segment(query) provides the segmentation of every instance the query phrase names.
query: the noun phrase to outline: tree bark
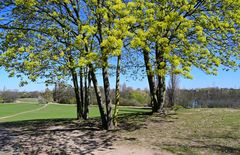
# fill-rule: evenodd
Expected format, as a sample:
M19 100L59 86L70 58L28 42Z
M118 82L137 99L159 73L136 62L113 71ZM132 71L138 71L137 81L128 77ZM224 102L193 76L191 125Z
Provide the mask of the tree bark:
M88 73L89 73L87 68L86 67L84 74L84 79L85 77L84 83L85 87L84 85L85 93L85 100L84 104L83 117L84 119L88 119L89 107L90 98L89 93L90 85L91 81L90 77Z
M106 111L107 123L107 130L109 130L113 128L112 112L112 104L110 96L110 88L109 75L107 66L103 65L102 70L103 82L105 95L106 109L107 113ZM103 62L107 62L107 57L105 57L104 59L103 57Z
M144 56L144 60L146 69L147 76L150 92L151 101L152 107L152 113L157 112L160 107L159 103L158 102L156 91L155 83L154 74L152 70L149 54L147 51L143 51Z
M163 112L163 108L165 101L165 94L166 90L165 77L163 74L159 74L158 72L157 77L157 81L158 79L157 86L157 92L158 104L157 111L161 113ZM166 66L166 64L163 66L160 65L162 61L166 63L163 56L163 51L159 51L158 46L156 46L156 63L158 71L164 71L164 70Z
M160 106L158 110L158 112L162 113L164 112L163 109L165 101L166 86L165 81L165 77L163 76L158 76L158 99Z
M80 75L80 81L79 79L80 85L80 93L81 105L82 106L80 107L84 107L84 99L83 90L84 92L83 87L83 68L80 68L79 77ZM83 108L82 108L82 112L81 110L82 115L84 115L83 112Z
M80 119L82 116L81 112L82 110L80 98L79 93L79 88L78 83L77 74L75 69L71 69L72 79L74 87L75 96L77 104L77 119Z
M96 77L92 64L89 65L89 66L91 77L93 84L96 96L99 109L102 123L103 128L106 129L107 129L107 121L105 113L103 104L100 90L98 86L97 78Z
M120 71L121 67L120 69L121 61L121 56L122 55L118 56L117 62L116 77L116 86L115 90L116 88L115 93L115 104L113 118L113 122L114 126L117 126L117 118L119 110L118 107L120 103Z

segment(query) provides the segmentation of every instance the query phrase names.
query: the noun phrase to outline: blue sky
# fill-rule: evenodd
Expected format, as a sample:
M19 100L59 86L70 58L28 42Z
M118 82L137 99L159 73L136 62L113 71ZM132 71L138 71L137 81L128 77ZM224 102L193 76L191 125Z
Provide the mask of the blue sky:
M189 89L194 88L217 87L226 88L240 88L240 71L227 71L219 70L219 72L218 76L215 76L207 75L198 69L194 68L192 71L192 75L194 76L194 79L192 80L181 78L180 79L180 87L183 88ZM15 77L14 78L10 78L8 77L8 73L6 72L2 69L0 69L0 90L3 90L4 86L7 89L12 89L10 90L16 89L22 91L43 91L46 87L44 83L40 81L36 82L31 82L27 85L23 87L19 87L19 82L20 80ZM122 75L121 82L122 83L126 83L127 86L130 86L134 88L142 88L140 89L148 88L148 84L146 79L141 80L132 80L131 78L127 78L123 76ZM114 77L110 79L112 89L115 85L115 81ZM99 84L102 85L102 78L101 80L99 76ZM49 86L50 90L53 87Z

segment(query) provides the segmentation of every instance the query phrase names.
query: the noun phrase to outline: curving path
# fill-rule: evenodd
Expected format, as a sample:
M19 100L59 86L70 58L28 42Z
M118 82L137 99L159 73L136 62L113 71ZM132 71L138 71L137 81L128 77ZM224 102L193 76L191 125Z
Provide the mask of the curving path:
M38 111L44 109L49 105L47 104L39 108L32 110L22 112L12 115L1 117L0 116L0 121L4 119L11 118L19 115L33 112Z

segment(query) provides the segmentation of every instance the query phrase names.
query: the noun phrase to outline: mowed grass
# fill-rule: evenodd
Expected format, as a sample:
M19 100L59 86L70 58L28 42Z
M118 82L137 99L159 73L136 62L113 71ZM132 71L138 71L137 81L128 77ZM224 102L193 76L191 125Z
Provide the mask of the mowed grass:
M0 118L3 117L16 114L17 113L18 113L31 110L39 108L43 106L44 105L36 104L20 104L14 103L12 104L0 104Z
M34 104L24 103L20 103L18 104L0 104L0 118L0 122L9 122L27 120L48 119L57 119L72 118L76 118L76 107L75 105L71 105L51 104L47 105L47 107L40 110L36 110L42 107L45 105ZM120 113L131 113L146 112L151 111L148 109L137 108L125 107L120 107ZM100 116L99 111L97 106L90 106L89 115L91 118ZM30 110L34 110L36 111L21 114L11 117L11 115L14 115L25 111L29 111ZM1 118L2 117L7 117L5 116L10 116L10 117L2 119Z

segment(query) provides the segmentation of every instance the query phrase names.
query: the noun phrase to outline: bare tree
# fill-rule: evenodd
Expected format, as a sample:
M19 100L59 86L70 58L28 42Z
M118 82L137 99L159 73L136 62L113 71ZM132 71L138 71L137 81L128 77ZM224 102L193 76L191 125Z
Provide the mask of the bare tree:
M170 72L170 79L168 85L167 92L169 104L168 105L169 107L173 107L176 103L177 91L179 88L179 76L177 75L173 72L174 69L173 66Z

